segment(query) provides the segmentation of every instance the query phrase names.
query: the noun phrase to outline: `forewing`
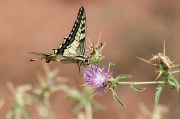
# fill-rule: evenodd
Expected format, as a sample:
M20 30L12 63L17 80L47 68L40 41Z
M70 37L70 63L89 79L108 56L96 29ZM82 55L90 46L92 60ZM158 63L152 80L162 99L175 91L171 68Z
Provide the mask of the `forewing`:
M69 37L64 38L64 42L63 43L59 45L58 49L54 49L54 54L70 57L73 56L84 55L85 51L86 35L86 18L85 11L83 7L82 6L79 10L78 14L77 19L75 22L73 27L69 35L67 36Z

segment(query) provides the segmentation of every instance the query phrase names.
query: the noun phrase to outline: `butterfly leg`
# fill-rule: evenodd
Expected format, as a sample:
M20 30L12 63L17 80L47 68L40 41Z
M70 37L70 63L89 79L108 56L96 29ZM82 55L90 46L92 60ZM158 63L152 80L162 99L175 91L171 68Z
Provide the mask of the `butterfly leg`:
M80 70L80 64L77 64L79 72L80 73L81 73Z

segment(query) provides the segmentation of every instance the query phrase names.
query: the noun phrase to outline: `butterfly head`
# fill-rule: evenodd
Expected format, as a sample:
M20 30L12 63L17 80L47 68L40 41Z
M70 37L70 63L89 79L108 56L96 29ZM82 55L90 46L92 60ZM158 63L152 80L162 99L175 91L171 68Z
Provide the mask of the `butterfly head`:
M84 64L85 66L89 65L89 57L88 57L84 59Z

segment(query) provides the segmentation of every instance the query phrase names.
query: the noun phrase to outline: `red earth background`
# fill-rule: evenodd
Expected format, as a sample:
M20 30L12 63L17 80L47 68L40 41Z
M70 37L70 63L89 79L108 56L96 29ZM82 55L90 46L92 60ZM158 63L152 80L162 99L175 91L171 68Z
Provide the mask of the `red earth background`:
M11 106L10 100L7 100L11 94L6 84L6 80L11 80L15 86L26 84L33 84L38 82L35 73L37 71L44 73L42 65L43 61L29 62L29 59L37 57L34 55L28 54L29 51L34 51L47 53L51 53L50 49L55 48L63 41L63 38L69 34L76 18L78 10L81 6L85 7L87 19L87 37L91 40L97 42L100 32L102 32L101 39L101 43L107 42L102 54L106 57L101 63L101 65L106 64L110 61L117 64L110 69L114 72L113 76L117 76L119 74L129 74L134 77L125 81L151 81L155 79L155 68L137 59L136 55L145 59L150 59L153 53L155 55L163 51L163 42L166 41L166 54L173 60L180 55L180 1L171 0L151 0L147 1L141 0L89 0L18 0L1 0L0 3L0 65L0 98L6 99L6 102L0 110L0 117L3 118ZM142 111L141 111L138 106L141 102L152 112L154 105L155 85L144 85L140 87L148 87L144 92L138 92L133 90L127 86L122 85L117 87L117 94L127 107L120 107L115 100L114 100L110 91L100 96L96 96L95 98L98 102L106 107L106 110L97 112L93 114L93 119L134 119L139 115L143 115ZM175 90L170 90L168 85L161 94L159 104L166 106L169 110L163 119L180 119L179 93ZM73 105L70 103L70 99L61 97L62 93L61 91L50 97L50 99L52 106L52 111L57 119L72 119L77 117L72 112ZM58 67L60 68L60 76L71 78L71 84L78 86L77 84L83 83L82 79L78 72L76 65L72 64L68 65L57 63L50 63L49 65L51 69ZM35 119L40 118L37 112L31 106L30 111ZM175 63L180 65L180 59ZM178 75L174 76L179 79Z

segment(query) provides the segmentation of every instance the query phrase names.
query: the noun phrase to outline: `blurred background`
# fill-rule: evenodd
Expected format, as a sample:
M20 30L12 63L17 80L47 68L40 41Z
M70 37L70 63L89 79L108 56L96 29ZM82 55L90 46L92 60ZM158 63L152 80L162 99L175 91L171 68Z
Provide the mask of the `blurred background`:
M5 99L6 101L2 108L0 110L0 117L4 118L7 111L11 108L12 96L6 84L6 80L11 80L15 87L20 85L29 84L33 84L38 82L37 78L35 74L38 70L43 75L45 74L43 67L44 61L29 62L30 58L37 58L38 56L28 54L28 52L34 52L52 53L51 49L57 47L70 32L78 13L79 8L82 6L86 9L87 23L87 37L96 43L101 31L101 43L107 43L103 50L103 54L106 58L102 61L100 65L108 64L110 61L116 64L111 69L114 73L114 77L120 74L128 74L133 76L133 78L124 80L127 81L153 81L156 77L156 69L148 64L143 62L136 58L137 56L148 60L152 58L152 54L162 53L164 39L166 42L166 54L172 61L180 55L180 6L180 1L154 0L147 1L141 0L136 1L128 0L115 0L111 1L107 0L20 0L16 1L12 0L1 0L0 3L0 64L0 99ZM105 106L104 110L93 113L93 119L148 119L143 111L142 106L143 105L151 112L153 113L155 107L154 102L155 89L156 85L143 85L139 87L148 87L144 92L137 92L125 85L117 87L117 94L126 107L122 107L114 100L110 91L109 91L102 96L96 95L95 98L101 105ZM159 104L164 106L165 110L164 109L159 112L163 114L163 119L179 119L180 106L179 101L180 101L179 94L176 90L169 90L170 87L166 86L160 97ZM72 100L64 96L65 95L62 91L54 93L50 98L50 102L52 106L52 110L53 114L56 119L76 119L76 115L71 112L75 104ZM58 67L60 71L58 75L69 79L68 86L82 90L80 85L84 83L81 76L78 72L77 66L74 64L69 64L52 63L48 64L51 69ZM34 119L41 119L37 111L36 111L33 106L28 108L29 111ZM179 76L178 74L174 76L179 80ZM180 64L180 60L179 60L174 64Z

